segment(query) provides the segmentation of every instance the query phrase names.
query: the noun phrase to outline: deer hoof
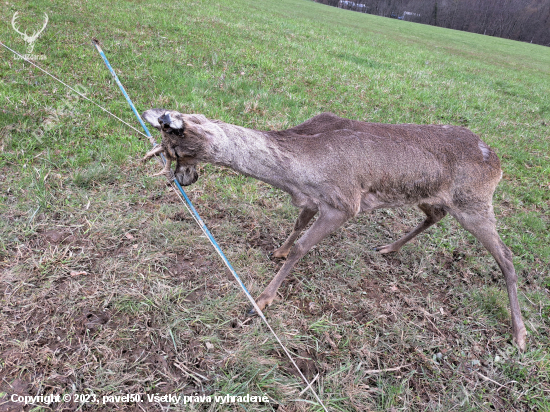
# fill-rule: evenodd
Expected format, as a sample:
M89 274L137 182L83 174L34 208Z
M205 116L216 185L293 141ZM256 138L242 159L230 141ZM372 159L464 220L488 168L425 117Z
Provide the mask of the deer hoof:
M261 311L265 310L265 308L272 304L274 300L276 295L274 293L272 296L264 291L259 297L256 301L256 305L260 310ZM248 313L250 315L258 315L258 314L253 306L252 308L249 308Z
M281 260L286 258L286 256L284 257L276 255L275 256L275 252L271 252L268 254L268 258L273 261Z
M379 253L384 254L396 252L400 249L394 249L391 245L387 245L385 246L381 246L373 248L373 250L378 252Z
M514 333L514 338L515 342L520 350L520 351L524 352L526 348L526 330L524 327L522 330L517 333Z
M289 253L289 251L283 252L279 250L281 249L277 249L272 252L271 252L269 256L271 260L278 259L286 259Z
M258 316L258 314L253 306L249 306L246 311L246 316L249 317L253 317Z

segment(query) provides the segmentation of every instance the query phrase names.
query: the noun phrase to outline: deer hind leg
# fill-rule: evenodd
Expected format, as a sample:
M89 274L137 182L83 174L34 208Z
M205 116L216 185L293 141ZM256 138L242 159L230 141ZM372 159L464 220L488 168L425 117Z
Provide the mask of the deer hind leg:
M517 275L513 266L512 253L501 240L496 230L494 215L490 204L486 211L482 212L464 211L452 211L450 212L459 222L462 226L478 239L491 254L497 263L505 278L510 303L513 332L513 336L516 343L521 350L525 350L526 344L526 329L523 323L517 295Z
M320 210L320 214L318 218L309 229L305 232L291 249L285 262L277 274L256 301L257 304L261 310L272 303L276 296L277 290L298 260L302 258L309 250L329 234L340 227L348 218L348 214L336 209L326 207ZM253 309L248 313L254 314Z
M424 204L420 204L419 207L427 216L425 220L416 227L416 228L406 235L398 240L388 245L378 247L374 249L382 254L400 251L399 250L403 245L428 228L442 219L448 213L443 208L431 205Z
M273 252L272 257L277 258L286 258L288 255L295 241L305 227L314 216L317 212L317 209L313 209L303 208L294 226L293 231L283 244L277 249Z

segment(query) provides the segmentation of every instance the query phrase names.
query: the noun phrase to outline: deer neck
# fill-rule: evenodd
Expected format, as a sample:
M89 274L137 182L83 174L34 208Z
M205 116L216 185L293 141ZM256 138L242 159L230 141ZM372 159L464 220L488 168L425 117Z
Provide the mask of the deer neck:
M230 168L245 175L253 177L285 190L283 183L290 168L284 168L284 162L288 161L287 156L283 156L279 146L275 140L270 138L263 132L221 122L217 125L221 131L213 136L210 145L210 157L207 161Z

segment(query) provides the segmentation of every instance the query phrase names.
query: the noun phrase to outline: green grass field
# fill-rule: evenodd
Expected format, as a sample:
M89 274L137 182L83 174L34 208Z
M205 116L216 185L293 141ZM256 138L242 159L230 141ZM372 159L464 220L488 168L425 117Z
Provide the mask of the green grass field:
M14 11L19 11L21 28L40 27L44 11L50 16L47 28L35 44L33 53L46 56L38 64L138 128L138 124L90 40L96 36L139 111L160 106L258 129L287 128L326 110L353 119L389 123L429 123L463 125L477 133L498 152L505 173L494 200L500 235L512 250L519 279L519 299L528 333L528 350L521 354L511 342L511 325L504 280L494 260L474 238L448 217L393 255L379 255L371 249L399 238L423 218L419 210L383 210L356 218L321 243L300 262L280 289L280 299L266 311L267 317L308 378L330 411L550 411L550 48L345 11L304 0L264 2L246 0L196 1L55 2L35 0L24 5L1 2L0 41L24 54L27 44L10 26ZM134 394L267 395L269 403L201 404L180 405L164 402L64 403L28 405L25 410L240 411L322 411L261 321L244 317L247 300L164 178L149 178L160 166L138 161L150 147L145 139L0 46L0 411L19 410L10 395L87 394L96 396ZM289 234L298 213L285 193L225 169L204 164L199 181L186 191L254 297L264 289L280 265L267 257Z

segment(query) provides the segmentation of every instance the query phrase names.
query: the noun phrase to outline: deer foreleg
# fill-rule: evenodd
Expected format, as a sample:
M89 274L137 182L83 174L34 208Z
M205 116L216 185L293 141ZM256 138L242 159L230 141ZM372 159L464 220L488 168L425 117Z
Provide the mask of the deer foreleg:
M272 303L276 296L277 290L283 281L290 272L295 264L314 246L329 234L340 227L348 218L348 215L344 212L336 209L326 207L320 210L320 216L306 232L302 236L291 249L286 261L274 278L256 301L258 307L262 310L268 305ZM252 310L248 313L252 315L256 312Z
M283 244L282 246L275 250L272 254L273 258L286 258L290 251L295 241L298 237L302 231L317 212L316 209L303 208L295 224L293 231Z
M158 145L148 152L147 152L145 156L142 160L144 162L150 159L154 156L164 153L165 154L166 162L162 170L152 175L153 176L166 175L169 179L173 178L173 173L171 169L172 158L168 156L164 148L160 145Z
M152 175L153 176L159 176L165 174L168 179L172 179L173 177L173 173L171 169L171 159L167 157L166 158L166 162L163 169L160 171Z
M153 149L146 153L145 157L141 160L144 162L161 153L164 152L164 148L160 145L155 146Z

